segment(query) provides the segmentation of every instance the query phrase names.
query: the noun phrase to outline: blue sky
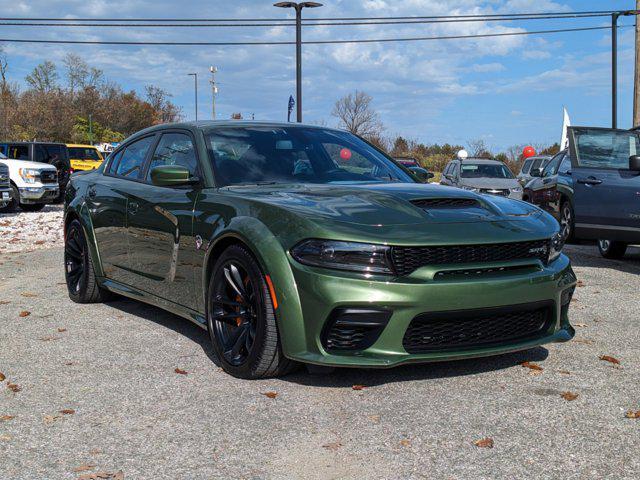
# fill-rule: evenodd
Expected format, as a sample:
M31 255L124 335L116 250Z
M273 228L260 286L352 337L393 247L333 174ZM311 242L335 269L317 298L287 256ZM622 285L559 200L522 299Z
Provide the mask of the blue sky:
M304 121L335 126L338 121L330 116L335 99L356 89L370 93L389 135L399 134L427 143L461 143L480 138L495 150L522 143L545 144L560 140L563 104L568 108L573 124L609 126L611 113L610 88L610 33L605 30L551 35L386 44L309 45L304 48ZM220 91L217 101L218 118L228 118L234 111L259 120L285 120L288 96L295 92L294 46L167 47L34 45L5 43L4 48L10 63L9 78L24 85L24 77L37 63L49 59L60 64L66 52L77 53L127 89L143 90L145 84L153 83L172 93L187 119L194 117L193 80L187 73L199 72L200 118L210 118L211 95L208 84L208 65L217 65ZM205 0L176 2L163 0L14 0L1 2L3 16L207 18L278 17L292 14L264 0ZM634 0L324 0L322 9L305 10L305 17L427 15L633 9ZM90 28L3 27L1 37L12 38L167 40L292 40L295 32L291 27L255 28L142 29ZM303 33L306 40L467 34L608 25L609 18L406 26L306 27ZM619 127L630 127L632 113L633 55L633 27L619 31ZM632 24L632 18L621 18L620 24Z

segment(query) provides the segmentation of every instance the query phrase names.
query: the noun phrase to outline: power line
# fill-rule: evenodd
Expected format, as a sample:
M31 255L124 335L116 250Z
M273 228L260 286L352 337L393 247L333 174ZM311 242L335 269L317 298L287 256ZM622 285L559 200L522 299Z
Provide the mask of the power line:
M446 40L517 36L521 36L601 30L611 30L610 26L596 26L565 29L539 30L535 31L511 32L464 35L417 37L368 39L302 41L303 44L313 45L334 44L367 43L377 43ZM8 39L0 38L0 42L15 43L54 44L110 45L166 46L258 46L281 45L294 45L294 41L255 41L233 42L179 42L157 41L103 41L81 40L55 40L33 39ZM617 28L631 27L634 25L621 25Z
M481 22L541 20L558 19L570 19L592 18L609 16L609 14L594 13L590 14L555 15L543 16L536 15L512 17L504 16L483 18L454 18L391 20L342 21L320 22L314 19L303 20L302 25L307 27L320 26L345 26L405 24L405 25L418 24L461 23ZM267 23L159 23L58 23L36 21L32 22L0 21L0 26L35 26L58 27L98 27L109 28L124 27L161 28L174 27L183 28L232 27L267 27L296 26L293 22Z

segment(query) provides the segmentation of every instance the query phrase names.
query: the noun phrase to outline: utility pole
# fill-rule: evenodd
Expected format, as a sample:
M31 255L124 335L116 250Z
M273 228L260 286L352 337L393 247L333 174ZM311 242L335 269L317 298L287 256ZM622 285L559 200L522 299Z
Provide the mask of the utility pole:
M216 74L218 70L216 66L210 66L211 77L210 82L212 90L212 119L215 120L216 118L216 106L215 108L216 97L218 92L218 88L216 84L215 78L215 74Z
M617 128L617 22L619 15L618 11L617 12L612 13L612 29L611 33L612 39L612 128Z
M279 2L274 4L274 6L282 8L294 8L296 13L296 95L297 117L297 122L302 123L302 50L302 8L314 8L321 7L323 4L316 2L309 1L300 3L290 2Z
M195 96L195 120L198 121L198 92L197 77L197 73L190 73L187 75L195 77L194 78Z
M633 127L640 126L640 26L639 21L640 19L638 14L640 10L640 0L636 0L636 10L635 14L636 18L635 33L635 68L634 91Z

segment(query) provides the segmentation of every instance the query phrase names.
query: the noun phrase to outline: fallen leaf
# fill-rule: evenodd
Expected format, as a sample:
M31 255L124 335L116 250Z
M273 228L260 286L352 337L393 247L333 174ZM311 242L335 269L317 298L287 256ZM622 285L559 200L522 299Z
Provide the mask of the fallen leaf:
M74 472L81 472L91 470L95 468L97 466L92 464L91 464L87 464L85 465L81 465L71 470Z
M579 343L587 345L591 345L595 342L594 341L587 339L574 339L573 341L577 343Z
M543 371L539 370L530 370L528 373L528 375L533 376L538 376L543 374Z
M69 362L65 362L66 367L67 366L71 366L79 364L77 363L79 362L70 361Z
M364 385L357 384L352 386L352 390L361 391L359 390L363 390L367 387Z
M2 300L0 300L0 305L6 305L10 303L10 301Z
M617 359L614 357L607 355L602 355L598 358L601 360L609 362L615 365L620 365L621 362Z
M587 324L581 323L574 323L573 325L577 326L575 327L580 327L582 328L587 327Z
M480 448L493 448L494 446L494 442L492 438L488 437L474 441L474 445Z
M48 336L40 337L40 339L38 340L45 341L53 341L61 339L58 337L52 336L54 335L50 335Z
M38 240L33 243L36 245L41 245L45 243L45 240Z
M29 298L38 297L38 295L34 293L30 292L23 292L19 295Z
M31 312L24 310L26 311L22 311L19 313L19 317L23 317L23 318L28 316L32 313Z
M124 474L120 471L115 473L103 472L99 472L88 474L84 474L79 476L77 480L97 480L101 479L124 480Z
M626 418L635 419L640 419L640 410L636 411L629 410L631 411L626 412L625 416Z
M75 414L75 410L73 409L63 409L58 412L65 415L70 415Z
M0 416L0 421L6 421L11 420L15 418L15 416L11 415L4 415Z
M410 440L406 439L402 439L400 442L400 445L404 447L406 447L410 446L411 443Z
M567 391L561 393L561 397L567 401L572 401L578 398L578 394Z
M379 423L381 418L381 416L376 414L377 415L369 415L369 417L368 417L371 421L375 423Z
M188 372L184 370L179 368L175 368L175 373L182 375L187 375L188 373Z
M566 375L570 375L571 373L570 371L564 370L557 370L558 373Z
M1 371L0 373L0 382L4 381L6 378L6 377Z
M263 395L269 398L274 399L278 396L277 392L268 391L270 392L266 392L260 393Z
M12 437L8 435L0 435L0 441L7 441L11 440Z
M57 415L45 415L43 418L43 420L45 424L49 424L53 423L61 417Z
M60 333L66 332L68 330L65 328L59 328L56 330Z
M532 369L530 370L542 371L543 369L542 367L534 363L528 361L524 361L526 362L521 363L521 366L527 368Z
M328 450L336 451L337 450L341 447L343 446L343 444L339 442L334 442L323 445L322 446L322 447Z
M576 286L582 288L580 287L585 287L585 283L581 280L578 280Z
M15 393L19 392L23 389L18 385L13 383L9 383L8 382L7 387Z

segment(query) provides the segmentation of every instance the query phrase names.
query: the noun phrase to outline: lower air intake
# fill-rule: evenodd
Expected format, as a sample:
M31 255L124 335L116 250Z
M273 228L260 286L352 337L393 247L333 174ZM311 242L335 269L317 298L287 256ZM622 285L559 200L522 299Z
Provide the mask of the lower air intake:
M327 321L321 335L321 340L324 348L328 351L346 351L363 350L373 345L384 329L391 315L391 311L370 309L348 308L341 308L333 311Z

